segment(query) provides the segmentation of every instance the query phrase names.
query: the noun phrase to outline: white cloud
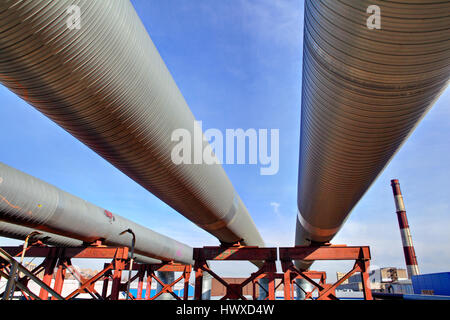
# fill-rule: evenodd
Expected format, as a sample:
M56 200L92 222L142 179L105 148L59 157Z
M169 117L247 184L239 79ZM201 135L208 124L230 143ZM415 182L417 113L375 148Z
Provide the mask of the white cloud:
M276 202L271 202L270 204L273 208L273 212L277 215L281 214L280 213L279 211L280 203Z

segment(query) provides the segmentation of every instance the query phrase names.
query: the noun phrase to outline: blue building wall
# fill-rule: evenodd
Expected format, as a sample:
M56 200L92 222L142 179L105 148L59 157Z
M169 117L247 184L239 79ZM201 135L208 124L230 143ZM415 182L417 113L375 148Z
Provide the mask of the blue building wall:
M182 298L184 294L184 289L177 290L175 289L172 291L177 295ZM194 295L194 289L193 287L189 285L188 292L188 296L190 297ZM130 294L134 297L138 296L137 295L137 289L130 289ZM156 291L155 289L151 289L151 293L150 296L152 297L156 295ZM143 289L142 292L142 297L145 297L146 291L146 289ZM126 296L126 293L123 293L124 296Z
M450 272L443 272L443 273L421 274L423 275L412 276L412 283L414 290L414 294L424 294L432 292L432 294L437 295L445 295L450 296Z

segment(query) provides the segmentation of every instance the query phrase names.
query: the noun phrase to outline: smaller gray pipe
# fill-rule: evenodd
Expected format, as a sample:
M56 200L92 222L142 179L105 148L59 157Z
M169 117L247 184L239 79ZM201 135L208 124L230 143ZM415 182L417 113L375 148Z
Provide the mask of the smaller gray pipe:
M90 243L101 239L106 245L131 247L132 237L129 233L120 235L124 230L131 229L136 235L135 253L159 260L174 261L193 265L193 248L142 226L55 187L43 181L4 164L0 162L0 220L44 231L58 234Z
M39 232L39 234L35 235L30 239L30 243L34 241L39 240L48 245L62 247L78 247L83 246L83 241L78 240L54 234L11 223L0 221L0 237L15 239L24 241L26 237L30 234L35 231Z
M41 234L34 235L31 240L39 240L48 245L60 247L81 247L86 244L82 241L78 240L38 230L6 222L0 221L0 237L10 238L20 240L25 240L26 237L34 231L37 231ZM162 261L155 259L151 258L138 254L134 254L135 261L146 264L158 264Z

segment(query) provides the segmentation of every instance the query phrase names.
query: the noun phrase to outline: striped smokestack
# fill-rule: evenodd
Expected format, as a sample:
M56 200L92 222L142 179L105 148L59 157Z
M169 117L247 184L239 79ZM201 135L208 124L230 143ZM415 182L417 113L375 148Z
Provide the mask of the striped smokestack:
M393 191L396 206L396 210L402 239L404 252L408 275L409 280L413 275L417 275L420 273L417 261L413 244L410 230L407 219L406 212L400 187L399 181L395 179L391 180L391 184Z

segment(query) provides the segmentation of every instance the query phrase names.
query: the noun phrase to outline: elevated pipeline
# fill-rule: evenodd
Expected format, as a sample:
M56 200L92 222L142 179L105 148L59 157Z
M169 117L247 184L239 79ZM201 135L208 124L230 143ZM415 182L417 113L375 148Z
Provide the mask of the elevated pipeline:
M149 229L55 187L41 180L1 163L0 164L0 220L47 232L55 233L65 237L79 240L89 243L99 240L103 241L106 245L131 247L132 237L130 233L120 234L129 228L136 234L135 253L158 260L174 261L189 264L193 264L193 248Z
M306 245L329 242L341 228L354 207L416 127L448 84L450 71L450 1L436 1L318 0L305 0L305 7L301 133L298 188L298 208L296 238L296 245ZM302 268L308 268L310 264L298 264ZM380 29L376 28L377 16Z
M47 1L39 0L24 1L14 0L2 0L0 6L0 82L44 114L135 181L197 225L216 237L223 243L234 243L239 241L246 245L263 246L264 242L246 208L220 164L174 164L170 154L179 141L172 140L172 133L178 129L185 129L194 137L195 118L129 0L80 0L75 2L80 10L79 30L72 19L74 12L68 13L74 2L70 0ZM204 149L210 145L205 139L200 142ZM194 150L191 157L194 162Z

